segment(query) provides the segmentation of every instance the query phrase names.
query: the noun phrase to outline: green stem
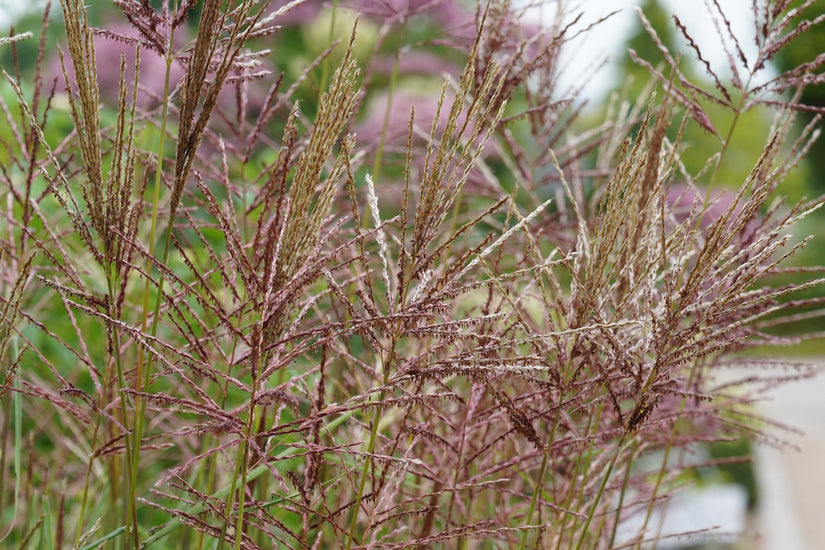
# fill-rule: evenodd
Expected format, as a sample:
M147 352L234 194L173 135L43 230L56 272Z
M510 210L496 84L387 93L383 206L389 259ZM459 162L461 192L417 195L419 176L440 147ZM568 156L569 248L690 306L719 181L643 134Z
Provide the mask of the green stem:
M326 88L326 83L329 77L330 68L329 67L329 56L327 56L322 63L322 73L319 88L319 97L321 96ZM330 25L328 37L328 45L331 45L333 41L335 33L335 28L338 0L333 0L332 7Z
M707 187L708 191L712 189L716 182L722 162L726 154L734 132L740 118L744 110L746 100L749 94L747 92L743 92L738 105L734 110L734 117L729 127L727 134L723 140L718 161L714 167L711 177ZM710 193L708 192L703 207L707 208L710 197ZM743 90L748 90L752 78L751 74Z
M555 415L554 421L549 434L547 443L544 450L538 478L536 482L527 516L525 520L525 526L530 525L536 506L539 494L541 493L549 461L550 447L555 438L555 433L560 421L560 415ZM523 532L519 550L524 550L528 535L528 531L526 528ZM564 398L560 398L561 403Z
M656 479L647 509L645 519L643 524L641 530L646 530L652 514L655 501L662 483L664 479L671 451L674 447L678 423L674 422L670 432L668 441L665 447L663 458ZM676 415L677 419L682 417L688 399L688 395L683 395L681 400L679 409ZM691 387L698 371L698 366L694 365L688 378L687 388ZM641 548L641 542L639 542L635 548Z
M528 535L528 530L526 527L529 526L532 521L532 517L535 510L539 494L543 485L544 476L545 476L549 459L549 452L550 444L552 441L552 435L545 447L540 468L538 477L536 481L536 486L533 492L527 516L525 520L525 528L522 534L519 550L524 550Z
M144 550L181 527L181 518L177 516L169 520L166 525L144 540L142 546ZM240 472L236 464L236 471L238 475L233 476L232 482L229 486L212 493L207 500L217 500L229 498L230 494L234 492L237 486L235 482ZM246 481L250 482L271 471L268 464L259 464L247 472ZM327 424L326 428L331 431L351 418L356 411L352 410L342 414ZM195 516L208 510L207 504L199 503L184 509L181 517ZM287 458L295 452L293 448L288 448L274 456L273 460L282 460Z
M625 498L629 485L633 462L633 457L636 450L635 444L631 449L627 461L622 487L622 491L620 492L619 499L615 513L614 522L612 527L611 540L611 547L615 546L615 541L618 530L620 519L620 515L624 505Z
M359 483L358 491L352 511L352 516L346 546L346 550L350 550L354 537L358 514L363 497L367 476L372 465L371 456L374 451L375 445L377 438L378 426L380 422L382 408L378 406L374 409L369 441L368 443L367 454ZM389 367L395 354L396 345L400 337L400 327L396 326L389 352L386 358L382 355L383 384L385 387L389 379ZM382 390L379 395L378 400L379 404L384 398L385 394ZM403 300L406 300L406 292L404 292Z
M241 472L241 481L238 500L238 511L236 527L235 550L240 550L243 537L246 488L248 481L249 442L254 430L255 406L253 405L250 411L247 427L246 439L242 443L239 453ZM257 384L253 384L253 395L257 394L256 388Z
M136 506L136 495L137 475L140 458L140 450L145 419L146 404L140 393L147 390L151 379L153 356L144 359L144 347L139 345L136 363L136 374L135 415L131 446L131 452L127 447L127 455L130 469L129 474L130 499ZM160 193L162 181L165 139L168 120L168 107L170 96L171 67L174 60L172 45L174 41L174 26L170 32L169 47L167 51L162 113L160 125L157 166L155 176L153 201L148 254L150 258L154 258L159 213ZM150 294L152 283L150 275L153 270L153 263L151 259L147 263L147 274L144 287L141 326L141 332L146 333ZM158 273L157 293L150 335L155 336L157 331L160 304L163 295L164 273ZM173 220L169 219L163 261L164 265L168 260ZM141 548L135 520L135 550ZM176 0L173 4L173 14L177 7Z
M361 475L357 495L352 510L348 536L346 546L346 550L350 550L354 539L354 535L357 524L358 514L363 497L364 491L369 470L371 469L371 455L374 450L375 441L377 437L377 427L380 420L380 408L376 407L373 414L370 436L365 463Z
M80 540L83 535L84 521L85 513L87 506L93 466L95 459L94 450L97 446L98 439L100 432L103 416L98 414L96 420L91 440L90 451L84 478L84 482L78 519L76 523L76 527L74 547L78 547ZM105 395L111 384L111 368L107 368L102 385L103 391L101 398L101 402L105 402ZM116 488L116 476L112 475L110 479L112 484L112 496L113 502L117 502L118 498ZM122 381L119 381L121 390L124 387ZM110 460L114 461L118 458L115 456ZM125 436L127 440L129 436Z
M128 389L120 351L120 345L119 330L114 326L111 331L112 337L112 345L119 387L121 421L125 430L124 439L126 461L126 470L127 482L124 488L126 493L125 502L127 509L125 525L127 537L124 541L124 547L128 548L131 535L136 550L140 545L137 515L137 498L135 485L137 481L137 462L130 459L135 454L134 443L131 439L129 432L128 400L124 390ZM107 270L106 277L110 304L116 303L115 289L118 287L117 278L112 272L111 264ZM111 310L108 314L113 318L115 313Z
M612 475L616 462L622 451L628 432L625 431L620 440L615 453L612 458L604 475L595 498L588 514L574 550L581 550L583 544L587 537L588 529L594 517L602 496L603 495L607 484Z
M388 87L387 98L387 103L382 124L379 140L372 169L372 175L374 180L378 183L381 170L383 155L390 118L392 110L392 104L399 72L400 72L400 56L401 52L399 47L396 51L392 70ZM406 25L402 25L401 29L402 37L406 30ZM365 222L369 216L364 216ZM404 43L403 37L401 43Z

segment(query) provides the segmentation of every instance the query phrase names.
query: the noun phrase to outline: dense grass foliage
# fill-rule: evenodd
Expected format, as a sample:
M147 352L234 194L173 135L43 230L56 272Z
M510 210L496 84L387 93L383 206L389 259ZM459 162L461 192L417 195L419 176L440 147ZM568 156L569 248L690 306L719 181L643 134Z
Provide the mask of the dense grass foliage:
M710 85L691 79L640 14L665 63L655 66L634 55L653 79L641 97L615 97L601 121L581 120L583 81L560 89L561 51L574 37L600 29L559 2L547 5L558 16L542 28L524 21L522 9L503 0L468 7L456 2L273 3L251 0L166 3L114 0L116 18L93 29L81 0L61 0L62 19L45 10L41 36L13 35L0 46L13 52L0 89L0 186L4 197L0 225L0 427L0 512L4 545L43 548L634 548L658 536L653 512L707 460L692 451L707 443L740 440L781 445L781 431L754 406L766 389L815 374L814 366L742 352L821 336L781 327L817 315L821 299L794 294L820 284L820 268L791 268L787 262L804 244L794 223L821 206L821 199L787 205L780 186L817 137L816 124L793 126L803 87L819 81L820 58L763 80L770 59L808 26L787 1L753 1L754 36L736 37L716 2L710 14L730 55L729 80L707 67ZM755 111L775 118L753 158L732 154L731 140L740 117ZM682 162L684 131L696 126L715 151L696 168ZM716 181L731 162L751 166L734 191ZM19 64L18 41L40 41L33 71ZM60 20L66 33L58 56L46 45L47 27ZM632 516L644 518L630 540L619 526ZM751 60L739 46L755 39L759 54ZM693 55L705 59L678 18Z

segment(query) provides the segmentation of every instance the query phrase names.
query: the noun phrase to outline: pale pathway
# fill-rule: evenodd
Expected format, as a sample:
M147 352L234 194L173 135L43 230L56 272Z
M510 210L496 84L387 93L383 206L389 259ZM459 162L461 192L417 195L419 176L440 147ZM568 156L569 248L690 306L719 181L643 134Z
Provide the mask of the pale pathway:
M825 549L825 376L821 375L814 379L785 385L772 391L772 400L763 404L763 411L771 418L791 425L804 431L804 436L791 438L802 450L787 449L782 452L764 447L757 450L755 460L762 493L759 528L763 537L763 550L816 550Z

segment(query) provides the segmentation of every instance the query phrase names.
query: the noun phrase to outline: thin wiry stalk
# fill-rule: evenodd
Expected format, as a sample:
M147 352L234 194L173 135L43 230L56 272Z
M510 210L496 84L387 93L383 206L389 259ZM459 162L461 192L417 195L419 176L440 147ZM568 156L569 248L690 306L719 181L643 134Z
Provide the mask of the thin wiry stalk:
M9 200L0 211L0 282L18 306L0 309L0 323L26 345L1 390L13 397L0 414L20 420L19 438L6 422L0 471L20 475L18 495L2 483L2 501L19 507L8 535L17 544L76 522L75 545L320 548L528 547L528 542L554 548L635 546L658 535L623 535L626 522L646 517L695 465L682 458L685 447L741 435L775 444L781 431L751 409L760 391L815 372L790 361L726 382L733 352L816 337L819 332L780 334L784 324L810 322L822 300L789 296L819 286L818 271L786 267L800 252L794 224L821 204L772 202L815 136L794 134L788 115L776 121L750 174L729 178L736 143L733 129L762 108L802 109L797 89L817 80L818 58L754 87L749 79L808 25L787 2L760 5L754 12L759 54L749 60L718 3L708 3L733 76L724 79L681 21L674 22L689 44L687 53L670 52L647 22L666 69L640 63L661 89L614 99L603 122L575 96L589 85L584 77L566 91L559 88L560 50L592 24L562 8L547 29L520 20L523 7L497 0L467 10L451 2L364 3L350 41L338 46L326 25L315 35L316 1L270 9L261 3L177 2L155 12L141 0L115 0L124 26L91 30L74 1L67 0L71 63L54 69L60 83L52 92L44 38L30 101L25 72L15 54L10 88L21 109L0 102L0 183ZM687 57L698 57L705 81L686 68ZM345 53L338 72L330 70L335 46ZM332 28L350 13L335 4ZM664 470L661 456L678 456L675 468ZM136 76L130 84L122 68L135 64ZM34 275L18 285L26 261ZM322 63L320 90L310 77ZM39 455L41 442L49 442L53 455ZM273 55L255 49L262 37ZM734 125L722 128L722 110Z

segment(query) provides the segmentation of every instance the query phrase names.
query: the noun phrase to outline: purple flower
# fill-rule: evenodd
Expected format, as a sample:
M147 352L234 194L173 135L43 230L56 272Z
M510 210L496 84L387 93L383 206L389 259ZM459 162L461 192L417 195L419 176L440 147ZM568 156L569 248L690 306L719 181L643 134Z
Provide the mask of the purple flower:
M110 105L117 105L121 77L120 72L121 57L126 61L125 79L129 96L131 95L140 36L134 27L126 23L114 22L106 25L104 31L98 31L94 38L97 67L97 79L101 102ZM163 100L166 75L166 59L154 49L141 46L138 82L137 107L142 110L149 110L160 105ZM263 71L266 67L252 67L230 74L218 100L219 109L230 110L236 105L235 84L228 83L255 72ZM180 84L186 72L184 62L177 56L171 64L169 78L170 92ZM250 81L241 81L249 105L254 109L263 105L264 92L250 85ZM57 90L63 92L67 91L58 56L54 56L49 67L50 78L57 78ZM175 32L175 43L179 52L192 38L182 25ZM64 53L64 61L69 82L74 86L74 68L68 53Z
M683 184L674 184L668 190L666 199L678 223L682 223L691 216L693 212L698 213L702 208L706 200L706 194L696 187ZM701 218L701 225L703 229L707 229L720 218L722 217L736 198L736 193L729 190L717 190L711 192L707 200L707 208ZM741 210L741 205L734 210L734 218Z

